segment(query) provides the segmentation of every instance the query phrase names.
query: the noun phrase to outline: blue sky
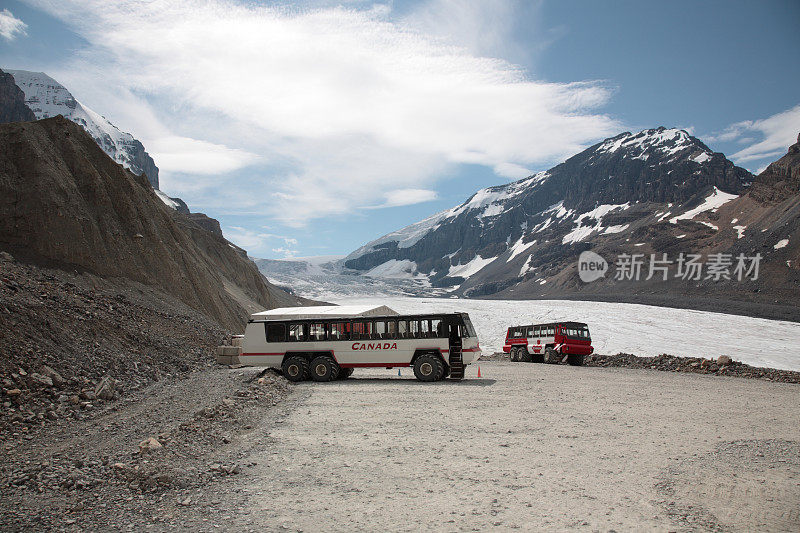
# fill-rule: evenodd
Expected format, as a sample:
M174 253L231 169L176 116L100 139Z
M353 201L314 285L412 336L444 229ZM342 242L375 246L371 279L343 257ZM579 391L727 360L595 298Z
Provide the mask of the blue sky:
M756 171L785 152L800 131L800 31L800 3L793 0L752 2L722 1L695 2L463 0L242 3L213 0L201 4L166 0L135 2L29 0L0 4L0 67L44 71L65 85L81 101L142 141L161 169L161 189L221 221L227 237L259 257L345 254L372 239L460 203L481 187L503 183L550 167L583 148L618 132L665 125L685 128L744 167Z

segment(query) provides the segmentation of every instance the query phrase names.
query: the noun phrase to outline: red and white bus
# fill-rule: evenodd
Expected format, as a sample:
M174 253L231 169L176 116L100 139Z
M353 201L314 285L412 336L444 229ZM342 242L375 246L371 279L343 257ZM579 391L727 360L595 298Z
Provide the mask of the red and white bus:
M350 306L324 306L320 307L285 308L253 314L245 329L239 362L249 366L263 366L280 369L286 378L292 381L311 379L315 381L330 381L349 377L355 368L377 367L381 368L412 367L417 378L422 381L436 381L449 377L455 381L464 377L464 367L477 359L481 353L475 331L467 313L433 313L401 315L384 306L376 308L354 308Z
M594 353L587 324L578 322L559 322L512 327L508 329L503 351L511 354L511 361L550 363L566 362L572 365L579 366L583 364L584 356Z

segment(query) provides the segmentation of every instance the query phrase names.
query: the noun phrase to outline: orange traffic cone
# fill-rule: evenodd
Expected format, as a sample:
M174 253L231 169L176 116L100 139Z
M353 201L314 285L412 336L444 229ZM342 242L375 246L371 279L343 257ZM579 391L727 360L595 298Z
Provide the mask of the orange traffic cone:
M480 378L481 376L480 366L478 366L478 368L477 377Z

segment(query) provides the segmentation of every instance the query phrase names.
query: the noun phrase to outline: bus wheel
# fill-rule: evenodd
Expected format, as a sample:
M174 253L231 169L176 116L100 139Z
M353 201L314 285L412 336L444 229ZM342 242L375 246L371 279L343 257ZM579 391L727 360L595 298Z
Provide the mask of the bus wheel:
M569 365L576 366L582 366L583 364L584 356L575 354L576 355L570 354L567 361Z
M548 364L557 364L559 360L558 355L553 348L546 348L544 355L544 362Z
M337 377L338 380L343 380L349 378L353 373L354 369L352 368L340 368L339 373Z
M314 381L325 382L335 380L338 376L340 369L337 363L330 356L324 355L315 358L311 361L310 368L311 377Z
M440 358L434 355L428 354L424 354L417 358L414 365L414 374L418 380L428 382L436 381L442 379L444 372L444 366Z
M532 358L531 355L526 348L522 347L524 348L520 348L519 356L518 357L521 362L532 362Z
M516 348L512 348L510 352L510 360L513 362L517 362L518 360L518 349Z
M309 364L307 359L299 356L290 356L282 363L282 372L285 378L289 380L289 381L298 382L308 379L309 373Z

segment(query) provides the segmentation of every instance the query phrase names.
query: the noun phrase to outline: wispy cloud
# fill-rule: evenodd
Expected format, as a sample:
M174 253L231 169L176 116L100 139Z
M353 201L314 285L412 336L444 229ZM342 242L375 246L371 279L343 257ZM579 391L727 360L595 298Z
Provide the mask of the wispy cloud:
M524 168L555 161L621 129L620 123L596 111L609 100L612 91L599 82L551 83L536 80L512 63L485 55L498 48L501 30L483 44L463 44L461 38L443 39L442 35L467 35L487 17L485 9L466 9L467 2L437 0L422 3L415 12L397 15L389 4L295 9L216 0L196 4L167 0L149 2L90 0L32 0L37 5L65 21L91 45L81 56L82 64L93 64L107 78L91 90L98 92L119 87L155 102L164 113L181 116L166 120L176 136L202 140L226 148L214 152L215 165L206 166L196 150L154 150L157 164L191 173L204 166L222 172L241 163L253 164L252 153L262 156L258 176L270 175L271 185L253 191L261 201L260 209L274 219L297 227L312 218L342 215L360 207L392 202L387 191L429 190L454 163L482 164L517 178ZM508 0L497 1L490 27L502 29L509 17ZM226 178L222 175L205 193L212 202ZM455 24L450 16L462 4ZM248 189L239 176L236 187Z
M384 193L385 201L377 206L370 206L371 209L390 207L406 206L435 200L438 196L436 191L428 189L398 189Z
M158 163L160 170L168 172L179 172L195 174L217 174L231 172L254 163L259 159L258 155L243 150L230 148L225 146L186 137L173 136L158 137L148 144L147 149Z
M709 141L751 143L743 149L738 151L730 156L733 161L743 164L768 158L773 158L783 155L788 147L796 142L800 131L800 105L763 119L744 121L732 124L722 131L711 135L707 137ZM754 136L762 139L754 143Z
M280 253L287 257L292 257L297 254L297 250L293 249L298 243L297 239L265 232L259 232L239 226L227 226L222 228L224 236L229 240L250 251L264 251L270 247L269 243L277 241L282 241L283 245L276 248L271 248L273 252Z
M27 25L21 20L17 18L7 9L0 10L0 36L9 41L13 40L18 36L23 36L27 35L26 31Z

